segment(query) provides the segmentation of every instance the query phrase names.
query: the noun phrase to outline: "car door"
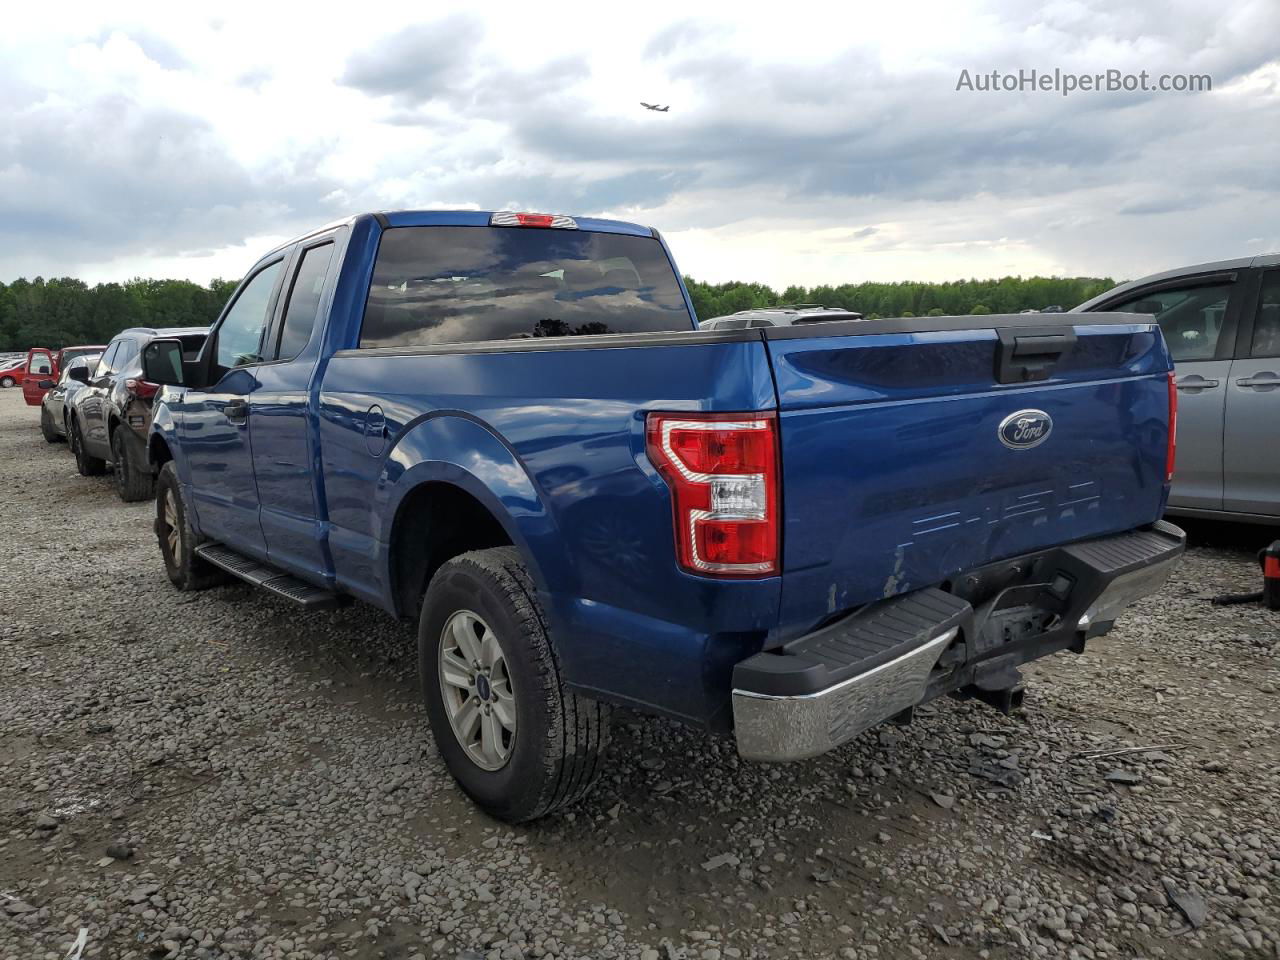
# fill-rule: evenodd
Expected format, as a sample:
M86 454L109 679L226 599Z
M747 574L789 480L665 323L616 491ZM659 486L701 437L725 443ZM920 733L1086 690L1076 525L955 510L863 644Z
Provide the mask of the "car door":
M46 390L39 388L40 382L52 378L54 369L54 358L51 351L41 348L34 348L29 351L23 375L23 389L24 399L27 405L38 406Z
M261 522L271 563L319 583L327 583L332 571L320 529L320 514L316 484L318 454L314 447L315 436L310 421L310 388L317 361L324 312L331 294L340 257L334 250L340 237L330 234L307 240L291 261L281 295L283 305L267 336L266 361L256 369L258 386L250 399L254 472L261 500Z
M110 373L102 380L102 395L98 413L99 421L94 424L94 443L103 445L105 458L112 459L111 436L113 425L119 422L121 413L119 401L125 379L129 377L138 363L142 342L141 337L121 335L119 347L113 360Z
M96 367L90 373L89 380L77 399L76 410L82 440L87 452L96 457L108 458L110 454L106 430L105 403L111 380L117 368L116 364L125 349L124 338L116 338L110 342L106 351Z
M257 386L256 367L263 362L262 347L269 317L275 306L284 258L283 253L257 266L237 290L201 352L204 387L186 389L178 403L182 426L182 447L186 456L192 503L200 533L259 559L266 560L266 544L260 521L260 502L253 472L250 398Z
M1223 506L1223 438L1227 384L1231 369L1240 296L1237 273L1196 276L1159 283L1098 307L1095 311L1149 313L1160 325L1175 364L1175 381L1178 391L1177 460L1169 505L1174 508L1221 510Z
M1224 510L1280 517L1280 339L1280 267L1262 271L1255 301L1241 325L1238 355L1232 366L1226 392L1224 447Z

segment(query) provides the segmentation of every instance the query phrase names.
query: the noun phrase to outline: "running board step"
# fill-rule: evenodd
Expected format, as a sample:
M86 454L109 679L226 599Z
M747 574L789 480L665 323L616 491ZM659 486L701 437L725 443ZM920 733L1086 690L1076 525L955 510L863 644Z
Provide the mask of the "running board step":
M308 610L327 609L345 605L347 598L339 594L314 586L272 567L238 553L230 548L218 543L205 543L195 547L195 554L217 567L249 583L295 603Z

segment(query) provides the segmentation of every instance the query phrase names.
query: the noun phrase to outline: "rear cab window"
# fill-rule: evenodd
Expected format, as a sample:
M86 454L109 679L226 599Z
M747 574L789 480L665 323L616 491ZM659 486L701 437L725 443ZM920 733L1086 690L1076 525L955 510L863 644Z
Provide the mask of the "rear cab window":
M360 347L417 346L576 335L686 331L696 329L667 253L656 238L593 231L521 227L422 226L389 228L382 234L361 330Z

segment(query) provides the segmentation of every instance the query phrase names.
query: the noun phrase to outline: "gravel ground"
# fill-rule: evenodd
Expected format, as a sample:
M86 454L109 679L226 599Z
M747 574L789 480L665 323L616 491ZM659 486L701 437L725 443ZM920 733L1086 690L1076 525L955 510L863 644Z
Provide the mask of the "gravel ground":
M742 957L1280 957L1280 616L1253 606L1212 608L1207 596L1255 588L1257 567L1248 551L1229 544L1192 549L1174 580L1080 658L1063 654L1029 670L1027 711L1009 719L975 702L938 701L906 728L883 728L822 759L795 766L741 764L729 743L623 713L605 782L579 810L514 830L479 815L454 786L435 752L417 696L412 633L367 606L303 615L242 585L182 595L168 585L150 530L151 504L121 504L108 478L78 478L65 447L43 443L36 415L14 390L0 392L0 527L7 543L0 586L0 958L63 960L85 930L84 958L256 957L457 958L575 957L713 960ZM1132 746L1160 749L1105 756Z

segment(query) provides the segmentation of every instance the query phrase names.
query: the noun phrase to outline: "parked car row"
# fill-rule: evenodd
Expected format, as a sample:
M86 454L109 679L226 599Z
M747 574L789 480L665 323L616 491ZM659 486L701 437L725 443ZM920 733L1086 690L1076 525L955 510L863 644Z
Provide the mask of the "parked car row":
M41 347L33 347L24 354L7 355L0 359L0 388L22 387L26 403L31 406L39 405L45 393L58 378L67 364L76 357L100 353L104 348L100 345L76 345L55 350Z
M36 363L37 368L62 366L59 375L35 380L33 386L40 396L42 434L49 443L68 440L79 474L86 476L101 475L112 465L117 491L123 501L149 500L154 487L154 471L147 460L146 446L155 400L161 386L143 377L141 361L142 349L159 337L178 343L185 357L195 359L207 335L207 328L182 328L132 328L121 332L99 352L84 353L84 348L68 348L56 356L46 350Z

